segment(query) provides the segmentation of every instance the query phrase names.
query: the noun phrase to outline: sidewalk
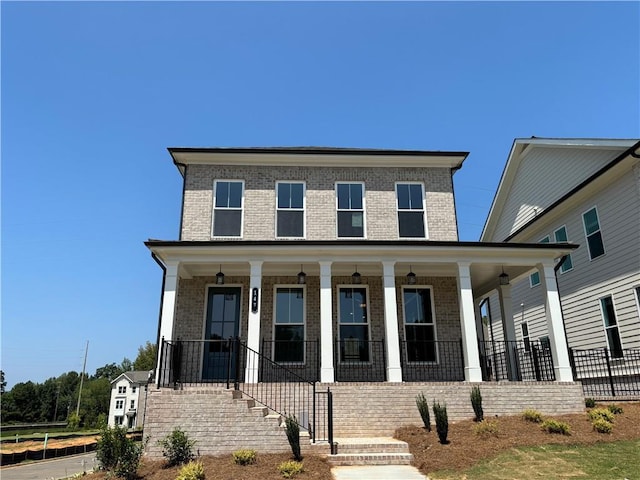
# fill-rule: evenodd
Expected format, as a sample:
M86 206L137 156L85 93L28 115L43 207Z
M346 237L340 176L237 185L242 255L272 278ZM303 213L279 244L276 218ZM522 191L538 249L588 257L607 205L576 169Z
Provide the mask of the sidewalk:
M418 471L415 467L407 465L387 465L383 466L347 466L333 467L331 471L335 480L427 480L429 479Z
M49 460L44 460L22 465L4 466L0 469L0 478L3 480L44 480L66 478L77 473L88 472L92 472L95 464L95 452L86 454L76 455Z

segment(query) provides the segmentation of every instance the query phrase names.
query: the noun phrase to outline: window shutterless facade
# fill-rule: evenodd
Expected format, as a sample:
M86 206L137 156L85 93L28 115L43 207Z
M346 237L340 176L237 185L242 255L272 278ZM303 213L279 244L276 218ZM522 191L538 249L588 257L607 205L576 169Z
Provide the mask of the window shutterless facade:
M540 284L540 278L539 271L536 271L530 275L530 287L534 287ZM550 238L549 236L545 236L537 243L550 243Z
M214 183L214 200L213 229L212 233L214 237L242 237L243 197L244 199L244 182L238 180L234 181L226 180L216 180Z
M605 252L597 211L595 207L594 207L583 214L583 222L590 260L603 256Z
M305 350L304 346L305 334L305 287L276 286L274 293L274 342L273 361L284 363L304 363Z
M398 226L398 233L400 238L426 238L424 192L424 186L420 183L396 183L396 191Z
M361 287L355 288L347 286L338 286L339 316L339 326L340 350L339 354L341 362L368 362L370 358L369 345L369 328L367 302L367 291L366 287Z
M365 216L364 187L364 183L336 183L336 190L337 218L337 236L340 238L365 238Z
M432 289L427 287L421 287L415 288L403 287L402 293L403 303L403 314L405 326L405 333L407 357L407 362L437 362L438 358L437 352L436 335L433 307Z
M276 187L276 238L304 238L305 234L305 184L301 182L277 182Z
M612 296L608 296L600 299L600 303L604 325L608 346L612 358L623 358L623 351L615 311L613 300Z
M564 225L554 231L554 238L556 243L568 242L568 238L566 228ZM560 268L560 273L565 273L573 268L571 255L568 253L565 260Z

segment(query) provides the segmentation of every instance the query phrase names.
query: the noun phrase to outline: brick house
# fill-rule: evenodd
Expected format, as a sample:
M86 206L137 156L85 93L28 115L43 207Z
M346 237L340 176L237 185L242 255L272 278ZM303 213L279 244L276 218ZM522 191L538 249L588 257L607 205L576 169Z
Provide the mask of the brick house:
M220 452L234 449L223 416L204 413L214 404L222 408L220 388L231 387L254 399L267 416L292 411L291 401L303 394L292 392L292 384L313 385L313 400L297 408L299 420L316 441L322 429L319 425L320 390L330 389L334 398L333 412L336 435L375 435L392 433L400 422L419 421L414 397L420 390L448 401L452 419L473 416L468 399L469 383L492 380L487 366L499 361L497 352L489 359L481 348L482 329L477 300L537 268L547 306L550 348L536 366L522 353L502 353L501 363L517 362L520 373L509 384L483 383L488 412L502 413L535 405L549 413L581 410L583 404L579 385L573 384L554 273L555 262L578 247L568 243L547 244L458 241L453 175L462 166L467 152L413 151L304 147L300 148L169 148L169 152L184 181L179 240L150 240L145 243L164 272L158 336L159 352L155 391L151 391L145 432L157 437L179 424L202 436L202 452ZM279 449L272 440L255 440L259 448ZM366 399L367 415L363 415L359 399Z

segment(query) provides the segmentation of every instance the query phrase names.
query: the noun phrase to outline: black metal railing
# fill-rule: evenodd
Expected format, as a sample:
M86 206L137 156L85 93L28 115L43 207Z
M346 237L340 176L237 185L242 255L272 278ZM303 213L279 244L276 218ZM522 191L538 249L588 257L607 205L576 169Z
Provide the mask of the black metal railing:
M299 341L270 341L263 339L260 352L264 355L264 357L284 366L290 371L294 372L308 381L320 381L320 345L319 340ZM261 364L260 373L260 380L265 382L272 381L285 381L278 378L271 378L269 374L278 373L271 369L266 369Z
M626 396L635 396L640 395L640 349L623 349L614 356L608 348L588 349L576 349L570 348L569 353L574 379L582 383L585 396L601 397Z
M400 341L400 349L403 381L409 382L424 381L464 381L464 361L462 345L461 341Z
M551 350L539 341L487 341L479 343L479 349L481 368L484 381L499 381L503 380L520 381L555 381L555 374Z
M334 354L335 381L343 382L381 382L386 381L386 356L384 340L372 340L368 341L357 339L336 339L335 343Z

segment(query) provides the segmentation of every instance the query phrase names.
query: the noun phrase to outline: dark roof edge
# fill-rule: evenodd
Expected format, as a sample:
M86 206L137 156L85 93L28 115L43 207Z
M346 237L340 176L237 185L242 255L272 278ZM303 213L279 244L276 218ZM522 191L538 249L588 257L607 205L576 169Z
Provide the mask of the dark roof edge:
M553 203L541 213L528 222L526 223L504 239L506 243L519 234L557 207L572 196L584 188L629 156L636 158L639 158L635 152L640 146L640 140L626 150L602 168L593 174L581 183L568 192L563 196Z
M336 147L168 147L167 149L173 158L173 153L222 153L241 154L252 153L295 154L334 155L335 154L360 155L390 155L413 156L462 156L467 157L470 152L444 151L404 150L390 149L379 149Z

